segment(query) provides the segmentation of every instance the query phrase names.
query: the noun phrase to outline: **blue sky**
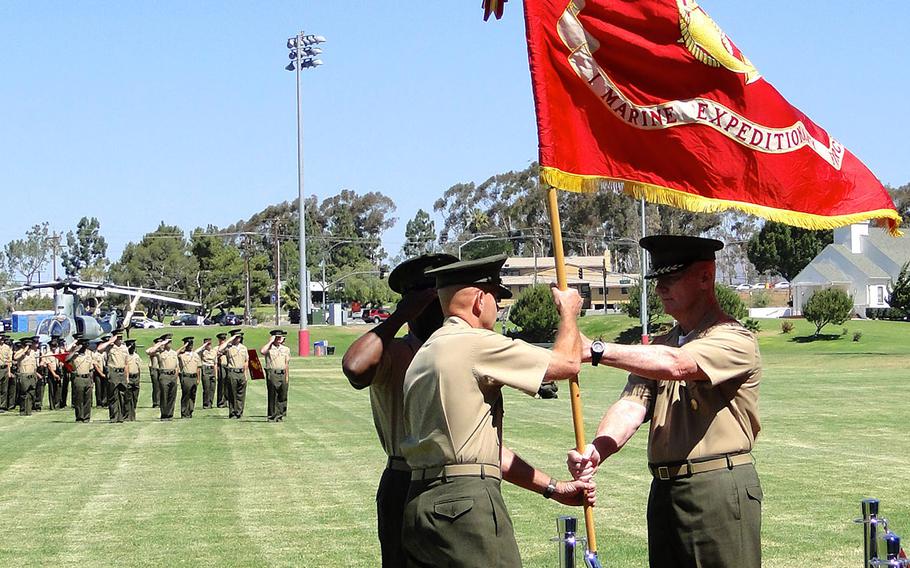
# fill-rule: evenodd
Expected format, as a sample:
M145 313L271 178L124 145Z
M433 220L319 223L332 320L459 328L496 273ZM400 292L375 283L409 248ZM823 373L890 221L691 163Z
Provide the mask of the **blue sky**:
M0 4L0 47L3 77L0 86L0 188L5 203L0 245L22 236L29 226L47 220L56 231L70 230L83 215L98 217L115 261L127 242L137 240L163 220L188 230L211 223L223 226L244 218L270 204L296 198L294 74L282 69L287 62L286 39L301 29L326 36L324 66L304 74L305 191L322 199L346 188L360 192L381 191L397 201L399 224L385 235L385 249L394 254L401 248L405 223L420 207L427 211L446 188L461 181L481 181L494 173L523 168L536 157L537 143L520 1L509 1L502 21L482 22L480 0L403 1L193 2L39 2L7 0ZM902 38L910 15L910 4L904 0L867 1L702 0L701 4L781 93L859 156L883 182L898 185L910 182L910 143L907 135L908 47Z

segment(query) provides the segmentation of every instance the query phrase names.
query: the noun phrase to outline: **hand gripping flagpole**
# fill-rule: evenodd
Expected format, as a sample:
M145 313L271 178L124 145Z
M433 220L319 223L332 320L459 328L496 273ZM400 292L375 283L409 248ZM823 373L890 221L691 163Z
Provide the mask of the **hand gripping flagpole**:
M560 220L558 208L557 189L551 186L547 186L547 199L550 222L558 289L567 290L567 281ZM578 376L569 378L571 407L577 452L584 452L585 446L585 437L581 398ZM589 505L584 505L585 523L588 549L585 556L585 562L588 568L597 568L601 566L597 556L597 551L593 507Z

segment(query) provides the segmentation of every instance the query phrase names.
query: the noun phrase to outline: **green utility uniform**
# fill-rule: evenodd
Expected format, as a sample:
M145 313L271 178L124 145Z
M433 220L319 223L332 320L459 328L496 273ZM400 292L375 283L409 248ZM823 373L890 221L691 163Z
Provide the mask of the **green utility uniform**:
M10 406L8 403L9 384L12 378L11 368L12 366L12 348L6 343L4 337L4 341L0 343L0 412L5 412Z
M32 414L36 395L37 373L38 364L39 360L37 351L28 346L21 349L14 356L18 363L17 370L17 386L19 401L19 414L28 416Z
M49 410L55 410L61 408L61 392L63 367L57 358L52 355L62 352L55 348L42 360L42 365L45 369L45 373L48 390L48 394Z
M46 376L47 371L43 360L39 358L35 372L35 383L33 403L32 411L39 412L43 410L43 400L45 391L45 387L47 383ZM35 354L37 358L40 357L40 350L36 350Z
M282 421L287 413L287 404L289 381L289 370L290 350L285 344L277 345L273 343L265 355L265 370L267 383L268 421Z
M181 395L181 418L192 418L195 406L197 386L200 381L201 375L201 361L198 355L191 350L182 352L178 355L178 359L180 375Z
M127 415L126 419L129 421L135 421L140 391L141 360L139 354L134 352L128 355L126 368L127 372L128 392L129 396L127 400Z
M159 361L156 353L149 355L149 371L152 393L152 408L158 408L160 405L160 390Z
M94 365L94 358L91 352L84 348L69 361L73 370L71 375L72 379L72 404L75 414L75 422L90 422L91 416Z
M242 342L235 345L231 345L223 350L226 360L227 387L229 410L229 418L241 419L244 409L247 381L246 374L249 358L246 346Z
M757 341L751 333L734 320L704 323L683 337L678 326L665 335L655 338L655 344L679 347L695 359L709 381L656 381L630 375L621 398L644 405L651 423L648 450L649 467L654 477L648 505L648 530L650 566L663 568L688 566L757 568L761 566L760 536L762 489L750 454L760 427L758 412L758 393L761 376L761 361Z
M404 416L406 436L400 448L412 472L402 531L407 566L420 567L456 566L473 567L520 567L521 561L510 519L500 492L501 474L500 470L503 408L502 386L510 386L533 396L538 392L552 356L551 351L483 329L472 328L463 319L452 316L422 345L408 368L404 382Z
M177 379L178 357L175 351L168 346L166 349L158 352L158 356L159 370L158 368L160 390L159 394L160 414L161 420L171 420L173 416L177 392Z
M201 362L201 381L203 393L203 401L202 409L208 409L212 408L214 399L216 394L216 364L218 359L216 350L212 348L210 343L207 343L197 351Z
M126 369L129 352L128 347L121 342L119 345L115 343L108 346L106 350L106 363L107 381L109 416L111 422L123 423L129 413L130 396Z

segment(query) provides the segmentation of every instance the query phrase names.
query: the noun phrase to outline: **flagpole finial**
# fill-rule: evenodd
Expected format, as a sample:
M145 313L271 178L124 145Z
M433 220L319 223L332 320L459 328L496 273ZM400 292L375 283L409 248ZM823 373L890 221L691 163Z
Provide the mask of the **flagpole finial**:
M488 21L490 15L493 14L497 20L501 19L504 11L504 4L509 0L482 0L482 6L484 10L484 21Z

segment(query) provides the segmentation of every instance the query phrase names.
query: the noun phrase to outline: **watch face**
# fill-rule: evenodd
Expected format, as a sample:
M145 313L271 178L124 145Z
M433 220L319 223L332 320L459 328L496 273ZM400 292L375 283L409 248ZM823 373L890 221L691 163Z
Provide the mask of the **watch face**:
M603 352L605 348L605 344L601 341L596 341L591 344L591 349L592 353L603 353Z

